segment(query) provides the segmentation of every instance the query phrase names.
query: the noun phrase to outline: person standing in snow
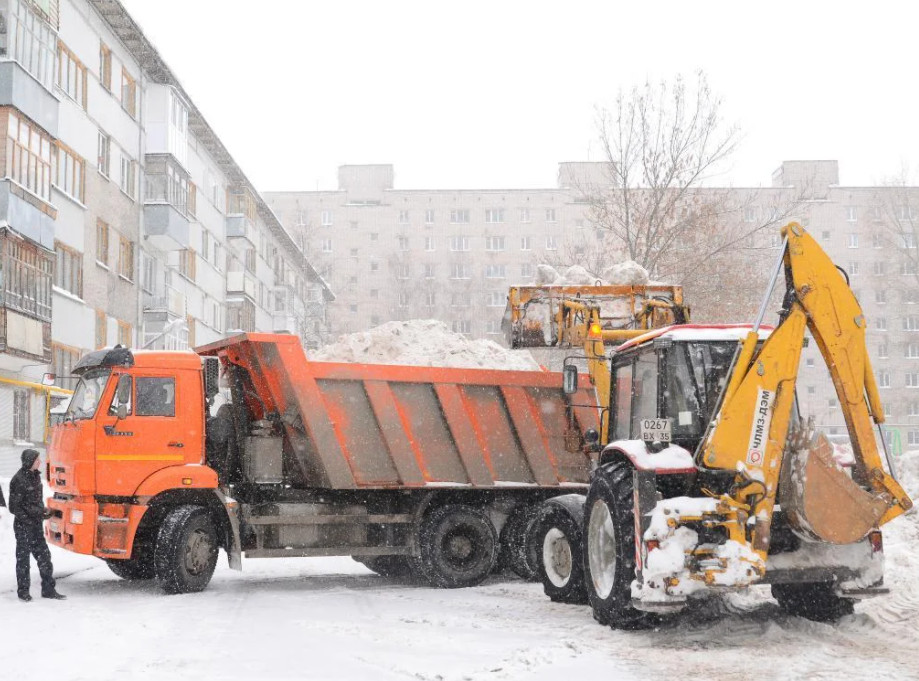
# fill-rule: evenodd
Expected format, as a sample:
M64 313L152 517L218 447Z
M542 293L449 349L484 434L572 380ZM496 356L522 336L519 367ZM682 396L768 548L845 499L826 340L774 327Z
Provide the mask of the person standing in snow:
M51 556L43 532L43 520L49 517L50 511L43 505L39 452L33 449L25 449L21 456L21 468L10 481L9 496L9 510L15 517L14 524L17 589L19 599L23 601L32 601L29 591L30 585L30 571L29 558L30 554L35 557L41 575L42 597L60 600L66 598L56 591Z
M2 486L0 486L0 508L2 508L6 507L6 504L2 489ZM3 515L1 514L0 514L1 517Z

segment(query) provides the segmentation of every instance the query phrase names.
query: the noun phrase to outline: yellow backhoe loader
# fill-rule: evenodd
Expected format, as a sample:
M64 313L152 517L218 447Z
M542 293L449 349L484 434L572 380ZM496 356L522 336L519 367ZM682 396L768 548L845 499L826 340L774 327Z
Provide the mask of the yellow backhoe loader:
M879 527L911 508L911 500L893 477L893 466L872 426L885 420L865 344L866 320L844 276L801 226L793 222L782 229L783 247L755 325L677 325L645 331L608 352L602 326L590 324L583 342L602 415L600 431L592 438L599 456L587 496L569 495L546 501L531 533L544 590L553 601L589 602L598 621L619 628L645 627L706 593L771 583L772 594L786 611L815 619L831 619L852 611L852 601L884 592L882 539ZM843 467L834 460L830 443L798 413L795 392L800 357L808 331L819 348L833 380L852 443L855 464ZM787 288L776 328L762 326L772 288L783 273ZM576 389L578 371L572 364L563 371L567 391Z

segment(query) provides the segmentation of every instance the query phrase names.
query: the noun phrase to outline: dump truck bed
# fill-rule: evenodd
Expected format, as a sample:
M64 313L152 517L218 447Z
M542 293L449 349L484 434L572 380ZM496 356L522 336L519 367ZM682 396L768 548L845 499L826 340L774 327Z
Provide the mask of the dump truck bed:
M284 473L296 487L337 489L525 486L554 488L587 484L588 463L579 446L586 428L599 428L599 419L592 388L583 388L569 397L562 392L560 374L544 372L309 362L296 336L265 334L244 334L196 349L199 354L219 357L224 367L237 366L250 420L269 419L284 430Z

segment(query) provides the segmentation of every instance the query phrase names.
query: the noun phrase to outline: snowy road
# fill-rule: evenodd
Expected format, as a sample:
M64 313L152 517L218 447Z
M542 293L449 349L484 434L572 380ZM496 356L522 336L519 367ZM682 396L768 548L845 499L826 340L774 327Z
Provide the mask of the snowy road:
M474 589L438 590L383 579L347 558L245 561L243 573L230 572L223 557L210 587L204 593L167 597L148 585L120 581L98 560L53 550L60 590L69 596L68 601L20 603L15 596L12 529L8 513L0 521L0 657L4 678L73 680L140 679L240 679L417 680L682 679L755 680L764 679L919 679L919 514L896 520L886 529L887 583L893 593L858 605L855 614L834 626L784 615L761 588L749 594L710 601L655 632L616 632L595 624L587 607L552 604L536 585L498 577ZM914 482L919 468L918 454L909 478ZM38 595L37 573L33 576L33 595Z

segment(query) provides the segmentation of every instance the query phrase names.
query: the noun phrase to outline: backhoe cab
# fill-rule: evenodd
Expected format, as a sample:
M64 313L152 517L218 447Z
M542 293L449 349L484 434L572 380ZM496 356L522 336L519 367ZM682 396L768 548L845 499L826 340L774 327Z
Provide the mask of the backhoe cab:
M716 590L732 590L767 582L780 605L792 612L821 620L851 611L852 600L882 592L883 556L879 526L911 508L912 502L884 467L872 426L884 420L865 344L865 320L848 284L816 242L795 222L781 230L786 241L772 283L784 272L787 290L776 328L762 326L765 301L756 324L743 326L682 325L652 330L619 346L607 358L600 337L587 337L585 348L602 412L600 442L605 443L586 498L548 501L534 529L534 540L541 549L541 574L547 595L558 601L590 601L597 620L627 629L654 621L656 613L680 610L690 598ZM837 391L854 450L854 464L843 468L834 460L832 445L796 413L795 383L806 330L820 348Z

